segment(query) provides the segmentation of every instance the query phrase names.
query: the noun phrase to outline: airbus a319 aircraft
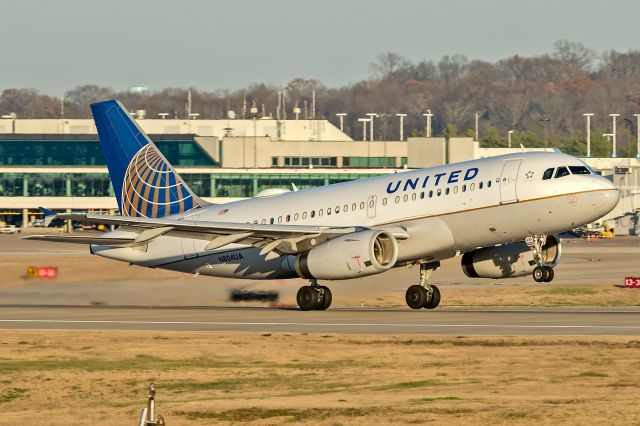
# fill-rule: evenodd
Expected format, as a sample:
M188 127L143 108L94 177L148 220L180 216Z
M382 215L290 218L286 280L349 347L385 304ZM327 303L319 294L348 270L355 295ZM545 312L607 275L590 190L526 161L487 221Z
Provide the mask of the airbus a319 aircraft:
M332 294L329 288L319 284L317 280L344 280L382 273L396 267L419 263L419 280L406 291L406 303L413 309L434 309L440 302L440 290L427 279L441 260L461 255L462 269L469 278L506 278L532 275L536 282L550 282L561 256L561 243L556 234L596 220L611 211L619 201L619 192L609 180L597 175L577 158L560 153L518 153L381 176L269 196L262 196L218 205L205 202L193 192L118 101L108 100L91 106L121 216L90 214L54 214L47 211L46 222L58 218L93 224L116 225L116 230L98 236L46 235L25 237L30 239L89 244L92 254L137 265L211 276L261 280L299 278L309 279L310 284L299 289L296 299L301 310L325 310L331 305Z

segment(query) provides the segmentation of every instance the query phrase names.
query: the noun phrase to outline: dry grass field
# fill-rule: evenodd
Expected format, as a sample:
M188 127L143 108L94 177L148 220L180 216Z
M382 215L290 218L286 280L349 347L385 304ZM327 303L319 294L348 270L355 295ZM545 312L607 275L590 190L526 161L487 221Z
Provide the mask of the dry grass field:
M70 331L0 331L0 424L5 425L117 425L134 424L145 401L147 383L154 381L158 389L158 411L172 425L242 424L261 425L298 424L342 425L409 424L585 425L590 424L640 425L640 409L636 400L640 390L640 339L620 337L453 337L293 334Z

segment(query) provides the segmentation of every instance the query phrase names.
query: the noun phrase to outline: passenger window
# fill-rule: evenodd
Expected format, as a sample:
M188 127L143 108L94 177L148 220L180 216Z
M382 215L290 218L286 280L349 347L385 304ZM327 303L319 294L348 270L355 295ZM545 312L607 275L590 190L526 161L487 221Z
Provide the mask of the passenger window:
M352 211L354 211L358 208L357 207L356 203L353 203L352 206Z
M310 213L310 217L313 218L315 217L315 210L312 210Z
M482 189L483 187L483 182L479 182L479 189Z
M569 168L572 174L579 175L590 175L591 173L586 166L569 166Z
M262 219L261 222L262 224L266 224L266 219Z
M385 198L387 197L383 198L382 203L383 206L386 206L387 204L387 198Z
M323 212L324 212L321 208L318 212L318 216L320 217L323 216Z
M375 206L375 202L374 199L371 199L369 202L369 208L373 208Z
M278 219L278 223L282 223L282 216L279 216Z
M362 211L365 207L365 202L361 202L360 204L360 208ZM386 197L385 200L386 202Z
M425 192L421 192L420 195L420 199L424 199L425 195Z
M303 220L307 218L307 213L306 211L302 213L302 218Z
M270 219L270 224L274 224L275 221L273 217L271 218Z
M431 189L429 192L429 198L432 198L433 196L433 192Z
M297 212L294 216L294 221L297 221L299 219L299 215Z
M413 200L415 201L417 197L417 195L418 194L414 193L412 195L412 200Z
M396 196L395 198L395 202L397 205L400 201L400 196Z
M454 194L458 192L458 186L455 186L453 189Z
M442 191L443 190L439 189L437 191L437 196L441 196Z
M288 214L287 213L285 220L286 222L290 222L290 220L291 216Z
M487 186L489 189L492 185L492 182L490 181L487 182Z
M258 222L258 220L254 220L254 224L257 224Z
M475 183L471 183L473 184L470 184L470 191L473 191L475 188Z
M343 211L346 212L347 212L349 208L348 209L348 205L345 204L343 207Z
M327 208L327 215L331 215L332 211L332 210L331 208Z
M462 192L466 192L466 184L465 184L463 185L462 186Z
M449 195L450 191L450 189L448 186L445 190L445 194L448 195Z
M554 178L558 178L566 176L570 174L569 170L566 167L562 166L557 168Z
M340 213L340 206L336 206L335 208L335 212L336 214Z
M403 201L406 202L408 201L408 196L406 193L403 197Z
M550 168L544 171L543 175L542 179L545 180L551 179L553 175L554 168Z

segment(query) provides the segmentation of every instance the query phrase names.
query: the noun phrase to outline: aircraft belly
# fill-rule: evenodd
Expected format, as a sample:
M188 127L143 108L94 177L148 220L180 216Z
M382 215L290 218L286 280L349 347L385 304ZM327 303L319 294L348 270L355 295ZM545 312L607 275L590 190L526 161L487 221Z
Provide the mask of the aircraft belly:
M274 279L297 278L296 274L282 268L283 257L272 252L265 255L260 255L260 250L254 247L247 247L228 250L221 250L211 253L198 253L198 257L184 260L160 266L161 268L183 272L219 277L249 279Z

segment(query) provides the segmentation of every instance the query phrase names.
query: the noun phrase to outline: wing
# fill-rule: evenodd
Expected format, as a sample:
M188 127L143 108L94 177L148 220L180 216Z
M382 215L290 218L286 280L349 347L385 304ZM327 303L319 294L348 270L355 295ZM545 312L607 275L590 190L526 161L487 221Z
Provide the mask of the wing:
M88 238L90 244L117 245L136 245L145 244L162 235L207 240L206 250L212 250L233 243L249 244L261 249L261 255L275 250L290 254L305 252L326 241L339 236L368 229L364 227L339 227L295 225L236 223L190 220L188 216L179 219L130 217L86 214L58 214L56 218L86 223L120 226L120 230L134 232L137 236L124 243L109 244L110 237ZM74 238L57 236L57 240L45 235L37 235L24 238L66 242L76 242ZM398 227L390 228L383 228L399 239L409 238L405 228ZM114 240L123 240L127 238L110 238Z

